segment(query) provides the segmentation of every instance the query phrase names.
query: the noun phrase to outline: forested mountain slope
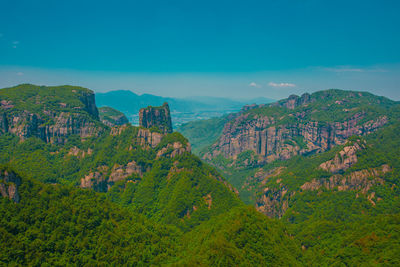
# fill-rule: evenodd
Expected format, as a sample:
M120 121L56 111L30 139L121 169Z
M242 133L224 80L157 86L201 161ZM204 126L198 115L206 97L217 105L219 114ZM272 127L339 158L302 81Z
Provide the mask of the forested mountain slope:
M301 240L306 252L306 258L316 262L324 262L328 265L335 263L345 263L353 265L384 263L390 265L398 265L400 261L399 253L400 247L400 191L398 186L400 182L400 162L398 154L400 150L400 121L395 123L364 138L360 137L353 137L345 145L337 147L331 151L310 157L298 156L286 162L278 162L257 170L258 175L248 177L245 188L248 189L251 184L257 188L256 206L258 210L272 217L281 217L295 236Z
M218 167L225 177L237 187L242 199L255 205L258 210L270 217L279 218L288 227L289 231L301 242L304 253L304 262L317 266L324 265L398 265L400 246L399 225L400 203L399 178L400 160L398 154L400 150L400 107L398 103L369 93L329 90L299 97L293 96L274 104L243 111L225 125L221 138L210 148L206 157L213 164ZM269 144L274 145L269 155L247 144L266 144L267 152ZM259 120L270 121L264 126ZM307 131L303 125L313 126ZM280 138L272 138L278 132Z
M1 189L0 210L1 251L0 262L4 264L37 265L41 264L62 265L69 264L88 265L109 264L121 265L142 264L188 264L213 265L224 264L233 265L299 263L301 259L300 244L289 235L281 223L264 217L254 209L246 207L239 199L234 188L213 168L204 163L190 152L190 143L179 133L163 133L155 127L149 129L127 125L109 128L100 121L94 101L89 104L81 97L94 94L89 90L75 87L42 87L30 85L24 85L0 90L3 126L0 138ZM93 130L88 134L82 134L89 125ZM31 101L34 106L22 106Z
M272 161L255 151L244 151L235 156L225 158L223 152L210 161L221 169L223 174L236 185L242 198L256 205L248 208L239 198L237 190L215 169L192 154L188 140L177 132L169 133L153 125L150 129L129 125L110 127L102 123L96 113L97 108L84 100L93 93L88 89L73 87L43 87L24 85L8 89L0 89L3 130L0 135L0 247L0 263L7 265L69 265L159 265L252 266L281 265L285 266L372 265L400 265L399 193L400 109L396 102L364 93L331 90L311 96L293 97L269 106L247 107L233 117L225 128L231 129L240 117L254 119L241 121L250 124L266 116L276 123L269 127L289 129L287 125L305 125L318 119L316 135L323 133L323 129L331 129L326 141L319 141L319 149L308 134L302 140L285 134L284 146L294 148L288 159L278 157ZM318 109L321 97L328 108L326 115ZM28 129L53 129L44 135ZM94 130L88 134L82 134L88 125ZM264 131L257 123L255 128L259 133ZM25 101L32 102L34 106L23 106ZM300 111L305 113L299 117L295 116ZM164 120L154 125L164 125Z

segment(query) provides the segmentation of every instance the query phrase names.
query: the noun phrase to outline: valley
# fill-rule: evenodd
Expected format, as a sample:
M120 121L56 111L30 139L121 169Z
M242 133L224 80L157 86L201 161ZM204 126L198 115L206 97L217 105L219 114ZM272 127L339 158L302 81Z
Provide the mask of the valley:
M172 120L174 127L176 127L184 123L192 121L219 117L230 113L239 111L244 104L254 104L269 103L275 101L272 99L260 97L259 98L234 100L229 98L197 96L192 97L180 98L163 97L149 94L138 95L131 91L125 90L117 90L104 93L96 93L96 97L97 105L100 107L108 106L116 109L124 113L133 125L139 125L139 112L140 108L148 106L161 106L164 102L168 102L171 108Z
M98 108L94 94L90 89L74 86L59 86L51 87L23 84L15 87L0 89L0 233L0 262L7 265L70 265L184 265L262 266L269 265L300 266L354 265L371 264L396 265L400 263L400 201L399 196L400 106L398 102L364 92L337 90L327 90L258 105L246 105L238 112L210 119L189 122L174 129L173 116L168 103L141 108L138 112L139 126L132 126L124 114L113 108Z

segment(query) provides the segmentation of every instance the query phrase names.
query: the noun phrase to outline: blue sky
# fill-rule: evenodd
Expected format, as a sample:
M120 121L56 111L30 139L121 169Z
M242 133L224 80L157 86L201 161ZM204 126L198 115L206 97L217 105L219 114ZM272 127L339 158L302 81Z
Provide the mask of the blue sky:
M337 87L345 89L366 90L400 100L400 51L400 1L393 0L335 1L304 0L258 1L151 1L49 1L0 0L0 87L8 86L23 82L32 82L42 84L59 84L70 83L86 86L97 91L127 89L142 93L177 96L207 95L228 96L238 98L260 96L279 98L289 94Z

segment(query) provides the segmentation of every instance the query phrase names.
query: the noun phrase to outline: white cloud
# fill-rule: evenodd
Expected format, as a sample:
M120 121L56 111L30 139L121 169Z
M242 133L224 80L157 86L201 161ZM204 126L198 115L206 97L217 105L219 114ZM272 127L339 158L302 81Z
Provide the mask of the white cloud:
M279 83L272 82L268 83L269 86L274 87L295 87L296 85L292 83Z
M359 68L324 68L324 70L332 72L364 72L364 70Z
M17 47L17 45L21 42L17 41L13 41L12 43L13 45L12 46L15 50Z
M254 82L252 82L248 85L251 87L254 87L259 88L262 86Z
M360 73L367 72L387 72L387 70L379 68L360 68L348 66L337 66L339 67L327 68L321 68L326 71L339 73L346 72L356 72Z
M17 72L17 75L20 76L21 76L25 74L22 72Z

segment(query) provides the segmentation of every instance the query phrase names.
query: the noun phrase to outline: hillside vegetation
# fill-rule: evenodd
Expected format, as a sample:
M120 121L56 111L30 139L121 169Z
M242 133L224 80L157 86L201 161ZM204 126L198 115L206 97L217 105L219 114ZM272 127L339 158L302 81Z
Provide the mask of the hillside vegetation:
M62 143L43 137L35 131L15 131L12 124L4 125L4 131L0 136L0 174L0 188L7 189L0 200L1 263L7 265L158 265L164 264L193 265L233 265L298 263L301 257L300 247L279 222L266 218L254 209L246 207L239 199L234 188L214 169L190 153L190 144L180 133L163 134L157 129L148 129L127 125L109 128L90 114L90 110L82 109L82 115L91 117L91 122L103 129L95 135L83 135L73 133L82 131L86 124L75 124L71 132L65 134ZM14 106L20 100L14 98L14 93L2 92L8 102L1 106L8 121L21 116ZM53 105L64 107L61 103L79 105L78 95L68 93L71 101L55 97ZM54 109L53 117L58 118L62 112L65 123L74 119L74 110ZM59 121L49 121L47 127L56 133L64 131L65 124ZM45 117L48 104L27 111L38 118ZM47 87L33 87L44 99L51 98L52 88L46 96ZM15 172L22 181L15 184L8 176ZM27 118L23 124L28 130L33 124ZM17 193L19 201L13 202ZM66 87L73 93L74 88ZM24 86L16 88L25 90Z

